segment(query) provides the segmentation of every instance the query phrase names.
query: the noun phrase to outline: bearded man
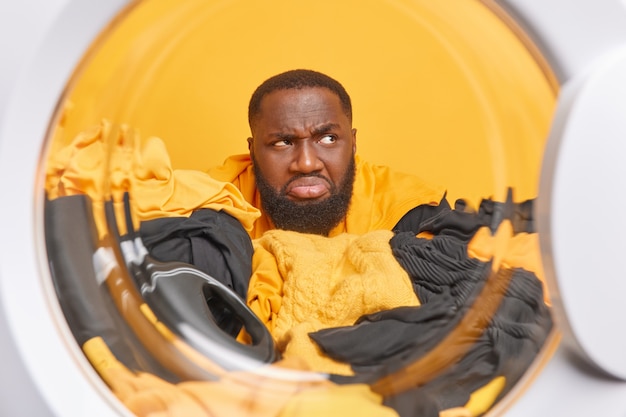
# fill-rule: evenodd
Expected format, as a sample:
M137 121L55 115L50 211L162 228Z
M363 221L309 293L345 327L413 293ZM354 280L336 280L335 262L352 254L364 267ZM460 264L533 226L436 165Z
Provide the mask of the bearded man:
M262 216L256 222L250 237L257 238L269 229L281 229L332 237L343 233L360 234L379 229L391 230L405 214L417 206L426 204L437 205L443 197L443 190L432 186L415 176L393 172L388 167L375 165L362 160L356 154L356 129L352 127L352 112L351 99L342 85L331 77L315 71L299 69L278 74L263 82L254 92L249 103L248 118L252 137L248 138L249 154L229 157L223 166L211 170L210 175L218 180L230 182L239 188L247 201L261 210Z

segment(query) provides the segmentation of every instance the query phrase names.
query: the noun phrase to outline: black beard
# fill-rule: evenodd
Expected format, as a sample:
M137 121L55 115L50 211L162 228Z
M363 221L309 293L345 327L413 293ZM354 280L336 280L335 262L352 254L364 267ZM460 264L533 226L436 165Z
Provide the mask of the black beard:
M299 178L310 176L321 178L329 182L327 178L315 173L311 174L300 174L295 176L277 192L267 181L258 168L258 165L253 157L253 169L256 180L256 185L261 197L261 206L278 229L289 230L298 232L328 236L331 230L341 222L346 216L351 200L356 168L354 157L352 157L343 179L338 187L330 182L330 197L320 202L295 202L287 198L286 190L289 183Z

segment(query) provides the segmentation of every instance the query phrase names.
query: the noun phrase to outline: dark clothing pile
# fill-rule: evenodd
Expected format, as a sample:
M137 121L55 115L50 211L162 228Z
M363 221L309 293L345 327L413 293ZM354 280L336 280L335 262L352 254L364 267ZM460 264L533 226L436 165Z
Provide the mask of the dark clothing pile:
M532 201L514 204L510 193L505 204L484 200L477 212L470 211L459 201L453 210L444 200L439 206L420 206L410 212L400 221L390 242L394 256L408 273L421 304L417 307L402 307L363 316L352 326L317 331L309 335L329 357L351 364L355 376L332 375L331 379L339 383L364 382L383 395L385 404L395 409L402 416L437 416L441 410L464 406L472 393L498 377L504 377L505 383L496 401L510 391L535 359L551 331L553 324L549 308L545 303L542 284L534 272L519 268L493 270L493 264L468 257L468 242L480 227L489 227L494 233L504 220L510 222L514 233L533 232ZM420 232L430 232L434 236L427 238L416 237Z

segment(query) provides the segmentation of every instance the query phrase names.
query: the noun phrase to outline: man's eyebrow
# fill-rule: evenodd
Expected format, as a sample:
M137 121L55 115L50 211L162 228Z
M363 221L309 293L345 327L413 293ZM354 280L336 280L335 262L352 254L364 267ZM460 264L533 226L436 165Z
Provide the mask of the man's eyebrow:
M296 139L297 139L297 135L289 133L276 132L271 135L280 140L292 141Z
M327 123L313 128L313 133L317 135L327 133L335 129L339 129L340 125L336 123Z

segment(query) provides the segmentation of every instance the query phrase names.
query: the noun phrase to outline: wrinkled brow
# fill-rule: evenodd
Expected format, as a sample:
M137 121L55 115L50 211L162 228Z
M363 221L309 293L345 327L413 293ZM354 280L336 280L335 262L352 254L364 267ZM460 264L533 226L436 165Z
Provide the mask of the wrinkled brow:
M313 135L320 135L331 132L335 129L339 129L340 125L336 123L327 123L315 127L311 130ZM291 133L280 132L276 132L271 135L275 137L280 140L292 141L298 139L298 135Z
M313 128L313 133L317 135L318 135L330 132L335 129L339 129L340 125L336 123L327 123Z

